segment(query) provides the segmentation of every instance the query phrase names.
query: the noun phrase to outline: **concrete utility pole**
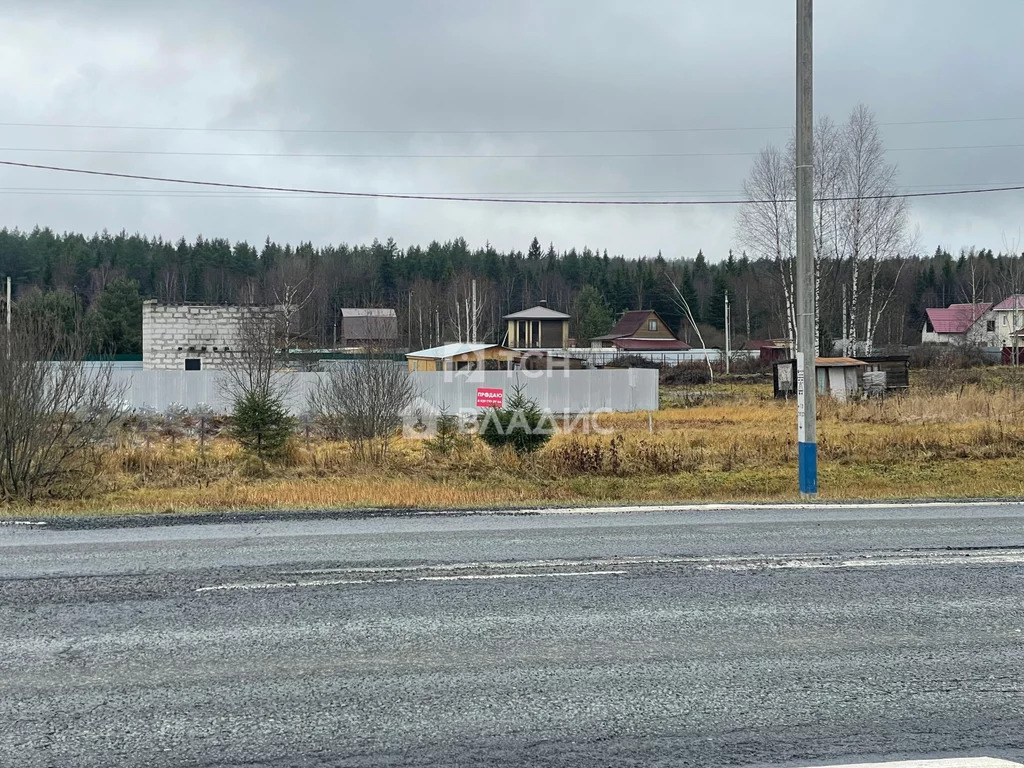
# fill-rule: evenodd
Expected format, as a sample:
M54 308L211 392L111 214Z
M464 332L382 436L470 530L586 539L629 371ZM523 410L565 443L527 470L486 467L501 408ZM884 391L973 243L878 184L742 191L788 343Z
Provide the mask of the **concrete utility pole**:
M812 65L812 0L796 0L796 224L797 228L796 255L797 369L799 490L803 496L815 496L818 489L817 466L816 415L815 322L816 314L814 286L813 221L813 117L812 100L813 88Z
M725 372L727 376L730 371L730 313L729 294L725 291L724 299L725 343Z
M11 306L12 300L12 287L11 276L6 277L6 316L7 356L10 357L11 335L11 324L12 310Z
M477 343L477 284L475 279L472 279L472 333L471 340L473 344Z

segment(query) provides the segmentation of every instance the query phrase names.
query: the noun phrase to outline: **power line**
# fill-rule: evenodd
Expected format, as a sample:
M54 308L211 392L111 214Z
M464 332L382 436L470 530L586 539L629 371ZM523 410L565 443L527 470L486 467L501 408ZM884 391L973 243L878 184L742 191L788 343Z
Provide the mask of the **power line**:
M484 203L538 204L547 205L660 206L736 205L752 203L789 203L793 200L764 201L740 199L718 200L600 200L533 198L506 198L498 197L343 191L197 180L26 163L0 159L0 165L36 170L45 170L64 173L228 189L298 193L338 197ZM817 198L822 202L831 202L955 196L1024 190L1024 184L983 188L875 195Z
M0 127L102 130L120 130L176 132L265 133L300 134L423 135L513 135L667 133L736 132L792 130L792 125L692 127L637 127L603 128L529 129L386 129L332 128L297 128L135 125L59 123L38 122L0 122ZM902 126L1024 121L1024 117L1006 116L991 117L880 122L879 126Z
M567 153L533 154L379 154L353 153L285 153L263 152L235 152L111 149L75 148L38 148L0 147L1 152L93 154L220 157L334 159L558 159L666 158L752 156L759 152L667 153Z
M732 157L755 156L761 153L755 151L733 152L703 152L573 153L450 154L446 153L430 154L403 153L398 154L358 153L306 153L238 152L171 150L150 150L52 147L0 147L0 152L119 155L144 156L173 156L308 159L397 159L494 160L516 159L523 160L550 159L663 159L703 157ZM885 152L909 152L1023 148L1024 143L1012 144L964 145L886 148Z
M329 195L318 193L269 192L246 190L172 190L155 188L53 187L0 187L0 195L36 195L102 197L220 198L249 199L330 199ZM707 189L687 190L663 190L567 191L528 192L472 191L467 192L451 191L435 192L426 190L414 194L428 196L496 197L521 197L525 196L542 197L628 197L682 195L703 195L715 197L738 197L744 194L742 189L722 190ZM899 185L894 188L903 196L916 191L950 188L954 182L936 184L918 184ZM960 183L967 188L1003 187L1024 186L1022 181L984 182Z

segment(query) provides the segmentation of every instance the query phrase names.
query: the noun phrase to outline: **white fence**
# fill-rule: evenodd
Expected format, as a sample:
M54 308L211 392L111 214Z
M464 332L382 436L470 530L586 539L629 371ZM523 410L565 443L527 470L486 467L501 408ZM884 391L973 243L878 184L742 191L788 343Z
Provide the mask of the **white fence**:
M537 401L540 407L558 414L591 412L601 409L624 412L658 410L658 371L649 369L609 369L605 370L429 372L410 373L419 399L416 407L462 411L477 408L478 389L502 390L506 399L516 385L522 385L527 396ZM225 373L215 371L114 370L111 375L124 389L123 399L127 408L165 411L172 403L190 409L202 406L224 413L230 408L230 398L224 390ZM295 415L305 412L308 394L323 373L283 373L289 388L289 408Z

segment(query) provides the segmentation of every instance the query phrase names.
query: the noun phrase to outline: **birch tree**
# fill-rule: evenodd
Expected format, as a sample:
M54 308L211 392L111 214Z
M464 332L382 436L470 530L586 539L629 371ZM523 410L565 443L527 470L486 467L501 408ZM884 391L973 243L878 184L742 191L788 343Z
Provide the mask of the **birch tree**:
M916 240L908 235L907 200L898 196L896 185L897 167L885 160L883 143L873 114L863 104L854 110L845 126L840 127L824 116L815 124L813 165L815 199L813 212L814 288L818 312L815 321L815 347L827 354L832 346L820 330L823 320L833 329L838 322L850 352L861 355L872 347L880 319L894 296L902 265L901 257L911 250ZM758 257L774 261L780 282L784 321L791 338L796 339L794 275L795 249L795 154L792 140L785 153L772 146L760 152L743 187L747 202L740 211L737 236ZM837 313L843 296L848 296L848 305L840 323ZM895 273L886 265L896 259Z
M785 326L791 339L796 340L796 322L794 268L795 244L795 162L776 147L770 146L760 152L744 185L744 195L749 202L741 208L738 225L738 236L744 246L760 257L770 259L775 265L784 300Z
M911 243L907 235L908 214L906 198L895 197L897 165L886 162L882 140L873 113L863 105L859 105L852 113L845 130L845 182L841 234L849 263L849 280L850 290L848 328L845 333L854 354L862 354L872 346L878 322L895 290L896 279L886 286L880 285L879 276L882 262L905 254Z

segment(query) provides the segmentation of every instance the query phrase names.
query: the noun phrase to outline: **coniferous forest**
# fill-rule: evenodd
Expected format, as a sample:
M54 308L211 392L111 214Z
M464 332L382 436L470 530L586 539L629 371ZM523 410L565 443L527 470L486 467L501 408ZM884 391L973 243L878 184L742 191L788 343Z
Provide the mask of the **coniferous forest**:
M392 307L398 312L400 344L418 348L448 341L466 340L472 280L477 282L479 335L485 340L502 341L502 315L536 304L540 300L573 316L570 332L581 342L607 331L620 312L640 308L657 310L680 336L696 346L699 341L683 314L682 303L687 302L708 346L723 343L725 295L729 295L734 346L741 347L745 339L785 338L788 326L778 263L737 253L654 254L640 258L624 257L596 247L561 247L534 239L522 250L500 251L487 244L473 247L463 239L402 246L391 240L364 245L252 244L205 237L170 242L137 234L57 234L46 228L28 232L0 229L0 277L12 276L16 308L52 313L71 325L81 316L92 330L96 353L137 355L141 350L141 301L151 298L170 303L292 303L300 306L297 325L306 344L316 348L330 347L340 307ZM887 303L874 319L872 346L882 348L918 344L926 308L958 302L994 301L1024 290L1024 262L1019 254L998 253L988 248L969 248L952 253L940 247L934 253L885 260L871 269ZM835 263L821 269L820 299L822 347L841 337L844 303L852 303L845 264Z

